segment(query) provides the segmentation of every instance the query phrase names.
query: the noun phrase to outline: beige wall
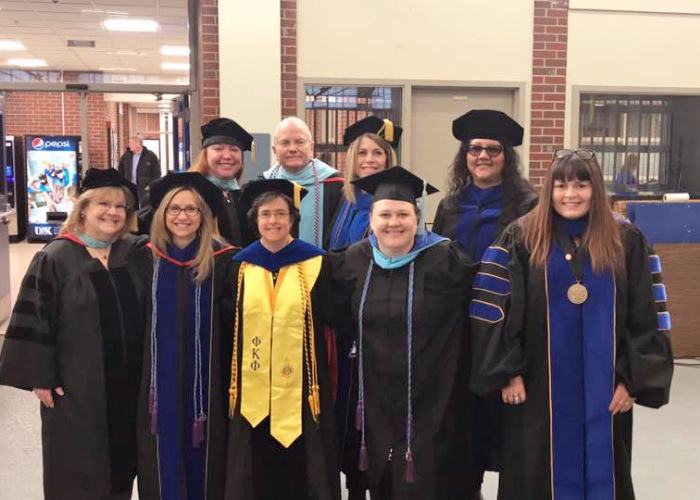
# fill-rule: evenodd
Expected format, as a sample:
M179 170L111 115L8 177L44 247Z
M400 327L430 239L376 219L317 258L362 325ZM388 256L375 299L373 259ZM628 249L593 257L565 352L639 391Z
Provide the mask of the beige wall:
M700 13L700 3L696 0L623 0L569 0L569 6L571 10L582 9L629 11L663 13L680 13L684 14L693 13Z
M533 17L533 0L404 0L400 1L378 0L300 0L298 4L298 78L429 80L529 82L531 77Z
M226 0L219 2L220 103L222 116L230 117L238 122L251 133L272 133L280 118L281 110L281 80L280 69L281 59L280 36L280 0Z
M700 84L700 65L695 64L694 55L700 52L700 16L693 12L700 12L700 4L697 0L675 2L675 9L686 9L687 14L675 14L648 12L628 12L601 10L579 10L573 7L595 7L602 3L597 0L572 0L570 4L567 82L567 128L565 138L566 145L577 145L572 135L571 121L579 114L572 109L573 87L577 86L618 88L614 92L624 93L626 88L638 92L666 91L681 92L686 89L695 93ZM605 0L607 7L623 7L639 9L666 9L668 2Z

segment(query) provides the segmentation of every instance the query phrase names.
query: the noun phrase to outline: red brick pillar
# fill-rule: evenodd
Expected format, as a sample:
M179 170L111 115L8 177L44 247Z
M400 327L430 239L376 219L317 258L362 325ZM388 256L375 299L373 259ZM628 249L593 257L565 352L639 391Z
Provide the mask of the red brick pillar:
M280 35L281 45L281 108L282 118L290 116L295 116L297 112L297 6L297 0L281 0L281 31Z
M219 116L220 112L219 73L219 47L218 24L218 0L200 0L199 31L200 66L199 71L200 78L197 83L200 93L200 102L201 122L205 123ZM197 127L201 124L192 124L193 127Z
M536 0L534 7L533 73L531 103L530 144L530 157L529 180L535 187L541 187L550 164L553 150L562 147L564 140L568 25L568 0Z

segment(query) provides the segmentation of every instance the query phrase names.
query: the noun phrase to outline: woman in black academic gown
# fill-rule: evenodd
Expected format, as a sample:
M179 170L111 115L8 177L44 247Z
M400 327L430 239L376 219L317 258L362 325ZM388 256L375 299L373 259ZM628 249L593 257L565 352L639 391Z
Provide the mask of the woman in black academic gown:
M236 122L227 118L216 118L201 126L202 148L198 157L188 172L197 172L203 175L219 189L224 203L215 215L218 223L219 234L233 246L243 247L252 241L252 234L248 233L247 212L249 207L244 204L239 184L243 174L243 159L244 151L252 151L254 147L252 136ZM154 209L147 205L140 212L140 232L148 233Z
M473 259L479 260L484 251L501 233L509 223L530 211L537 202L537 196L519 171L519 157L514 148L522 144L524 130L519 124L503 112L492 110L472 110L454 120L452 128L454 137L461 143L449 173L449 190L447 195L439 204L433 228L436 233L460 242Z
M341 250L367 237L369 230L369 209L372 197L352 184L353 180L377 173L397 164L396 152L403 129L386 119L370 116L350 125L343 134L344 145L348 147L344 176L343 195L334 211L324 247L331 251Z
M139 494L142 499L177 500L222 499L225 479L227 362L230 357L230 325L220 324L215 306L235 250L218 236L214 214L224 209L219 191L199 173L170 174L151 185L150 196L154 211L151 233L152 264L144 270L144 281L151 283L151 317L141 388L139 408Z
M136 406L141 367L147 291L136 270L148 259L145 239L129 235L129 228L135 226L136 187L112 169L104 170L90 169L83 180L78 198L58 237L36 254L24 278L0 355L0 383L32 391L41 401L44 495L48 499L130 499L136 471Z
M275 179L250 182L243 193L251 203L250 222L260 235L260 239L236 255L231 271L231 293L220 307L233 313L234 334L229 395L229 425L226 498L231 500L316 499L340 499L339 470L334 431L333 404L327 364L327 349L324 333L325 320L332 312L327 305L330 295L327 266L321 249L289 235L297 222L303 188L286 180Z
M368 471L372 499L437 499L474 498L477 486L474 475L469 473L471 457L469 427L463 420L466 395L463 373L468 373L468 361L462 358L469 350L463 348L468 339L466 327L466 307L475 267L459 244L422 230L416 199L425 190L430 193L438 191L400 166L356 181L356 186L374 195L370 215L371 236L334 257L333 280L339 315L356 317L359 385L355 421L360 434L359 469ZM349 311L343 312L342 304L347 302Z
M356 179L375 174L397 164L396 152L403 129L387 119L369 116L348 127L343 134L343 142L348 147L344 177L343 196L335 209L324 247L331 251L341 251L367 237L369 233L369 211L372 201L372 195L364 192L351 182ZM357 469L357 447L359 443L355 432L350 431L355 424L351 414L346 410L356 404L352 396L353 389L356 385L356 358L354 354L352 335L336 335L338 356L338 377L336 407L336 423L341 442L342 460L341 466L346 476L346 483L350 500L365 499L367 489L363 475Z
M505 113L494 110L472 110L454 120L452 128L454 137L461 143L449 173L449 193L438 205L433 232L459 242L475 261L479 261L485 249L497 239L508 224L531 210L537 204L537 196L520 173L520 159L514 148L522 143L524 130L519 124ZM498 452L502 406L499 394L491 394L484 398L472 395L474 425L478 430L474 440L475 460L482 472L486 470L498 471Z
M670 325L659 259L650 249L641 232L629 222L617 218L607 203L602 173L591 150L558 150L547 175L540 205L529 214L510 225L499 240L485 252L475 283L470 311L474 349L473 389L482 394L498 390L507 406L504 412L499 500L537 500L559 498L610 500L629 500L634 498L631 476L632 404L658 408L668 402L673 363L669 338Z

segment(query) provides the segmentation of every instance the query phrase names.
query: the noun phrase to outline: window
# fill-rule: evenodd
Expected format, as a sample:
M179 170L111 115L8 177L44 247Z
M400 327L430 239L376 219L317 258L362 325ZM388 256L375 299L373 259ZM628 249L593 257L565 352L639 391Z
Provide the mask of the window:
M643 96L588 94L581 94L579 147L593 149L603 171L605 182L613 190L617 190L615 184L620 182L623 165L627 165L636 191L654 191L667 190L671 182L671 164L672 98L653 96Z
M401 124L402 89L397 87L316 86L306 86L306 121L310 128L315 142L315 157L340 170L344 170L347 147L343 146L343 133L348 126L370 115L386 118L397 124Z

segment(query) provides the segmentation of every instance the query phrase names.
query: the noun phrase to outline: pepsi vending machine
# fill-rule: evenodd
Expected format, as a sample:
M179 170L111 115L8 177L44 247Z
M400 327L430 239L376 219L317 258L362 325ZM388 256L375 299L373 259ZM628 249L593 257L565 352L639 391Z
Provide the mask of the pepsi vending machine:
M22 137L8 136L4 137L5 157L5 175L7 190L7 201L16 211L17 216L10 220L9 234L10 242L15 243L24 240L26 233L26 193L24 188L25 182L24 161Z
M80 136L58 136L28 135L25 138L26 150L26 186L28 210L27 241L49 241L58 235L62 222L72 210L78 184Z

